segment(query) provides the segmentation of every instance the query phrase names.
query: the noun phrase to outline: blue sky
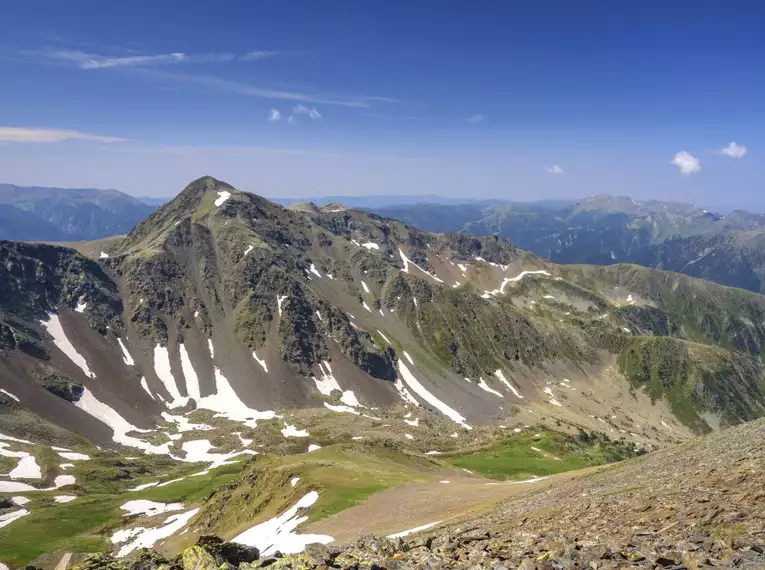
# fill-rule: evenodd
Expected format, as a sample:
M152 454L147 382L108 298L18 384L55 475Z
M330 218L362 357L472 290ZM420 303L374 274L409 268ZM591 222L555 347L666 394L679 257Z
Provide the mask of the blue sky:
M4 4L0 46L0 180L20 184L113 187L135 194L169 195L200 174L211 174L247 190L270 196L394 193L520 199L581 196L603 192L716 204L764 205L760 165L765 129L765 4L753 1L633 2L385 0L180 2L172 0L119 3L84 0L73 2L27 0Z

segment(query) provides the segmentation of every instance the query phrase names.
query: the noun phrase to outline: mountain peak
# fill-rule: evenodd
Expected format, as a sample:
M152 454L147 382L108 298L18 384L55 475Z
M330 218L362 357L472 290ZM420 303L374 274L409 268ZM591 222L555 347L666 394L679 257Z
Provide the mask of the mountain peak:
M319 209L323 213L333 213L342 212L347 210L346 206L338 201L333 201L326 204Z

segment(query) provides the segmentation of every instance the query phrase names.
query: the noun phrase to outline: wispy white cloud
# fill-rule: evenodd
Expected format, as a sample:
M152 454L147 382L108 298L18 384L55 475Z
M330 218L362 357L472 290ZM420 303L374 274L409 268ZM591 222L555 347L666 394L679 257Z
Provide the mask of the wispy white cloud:
M246 53L237 58L243 61L258 61L262 60L269 59L277 55L280 53L275 51L261 50L257 50Z
M73 130L49 129L26 128L20 127L0 127L0 142L25 143L56 143L68 140L84 140L105 143L127 142L129 140L123 138L97 135Z
M566 174L563 168L557 164L553 164L551 167L547 167L544 169L553 174L560 175Z
M247 83L213 76L185 74L154 69L133 70L133 73L140 73L154 78L159 81L182 83L200 86L212 90L251 97L297 101L304 103L313 103L342 106L354 108L370 108L371 104L384 98L366 96L334 95L281 90L251 85Z
M716 152L723 155L738 159L742 158L746 154L748 150L746 146L739 145L734 141L728 144L727 146L717 150Z
M369 108L374 103L398 103L397 99L382 96L294 91L257 86L245 82L208 75L187 74L169 70L170 67L178 68L180 64L243 61L258 61L276 56L284 52L258 50L239 55L224 53L189 54L182 52L149 55L139 54L122 50L127 55L113 56L105 56L86 51L58 49L18 52L25 56L37 61L54 61L73 65L86 70L115 69L129 70L133 74L141 74L145 77L151 77L158 81L200 86L206 89L252 97L288 100L297 102L344 106L354 108Z
M304 114L309 116L312 119L319 119L323 117L315 107L311 108L304 106L306 105L298 104L293 109L293 114L296 115Z
M700 160L685 151L678 152L670 163L678 166L682 175L687 176L691 174L699 172L701 168L700 165Z
M299 121L295 115L290 115L287 119L287 123L292 125L295 124L299 124Z
M112 57L93 54L75 50L57 50L49 53L50 57L58 60L71 62L83 69L90 70L129 67L146 67L171 64L225 62L230 61L236 58L235 54L227 53L188 54L181 52L176 52L164 54L146 55L133 55L117 57Z
M481 123L485 121L486 119L484 115L480 114L474 114L467 119L469 123Z
M275 109L271 109L268 115L267 120L271 122L277 122L281 120L281 113L279 110Z

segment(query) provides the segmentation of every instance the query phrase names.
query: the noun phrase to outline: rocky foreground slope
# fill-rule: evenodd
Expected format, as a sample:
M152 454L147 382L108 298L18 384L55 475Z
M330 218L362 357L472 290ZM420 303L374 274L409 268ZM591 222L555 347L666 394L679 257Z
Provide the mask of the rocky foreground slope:
M376 569L437 568L491 569L658 568L689 569L716 568L765 568L765 488L762 475L765 470L765 421L733 428L643 457L576 477L555 487L529 493L500 507L495 513L477 518L467 517L448 526L413 533L403 538L364 538L349 546L311 545L301 554L283 556L277 552L261 558L257 550L207 537L170 560L152 551L140 551L132 559L117 561L103 554L92 558L77 568L147 570L176 568L186 570L272 568L308 569L313 568Z

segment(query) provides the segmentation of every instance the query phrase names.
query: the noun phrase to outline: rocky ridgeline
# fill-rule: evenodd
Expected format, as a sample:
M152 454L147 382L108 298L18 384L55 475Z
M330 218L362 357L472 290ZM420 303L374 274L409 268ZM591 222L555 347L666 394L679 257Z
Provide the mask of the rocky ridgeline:
M637 532L634 540L622 545L589 544L564 534L540 535L524 532L513 535L493 535L488 529L477 527L463 527L447 533L410 540L364 537L354 545L343 547L329 547L319 544L309 545L303 553L292 555L277 554L260 558L257 549L224 542L214 537L202 537L198 544L185 550L171 561L152 551L143 550L127 561L117 560L108 555L98 555L88 559L75 570L245 570L262 568L307 570L332 568L348 570L444 569L541 570L648 568L680 569L725 568L765 568L765 541L726 541L706 531L696 532L686 540L671 543L659 537L651 539Z

